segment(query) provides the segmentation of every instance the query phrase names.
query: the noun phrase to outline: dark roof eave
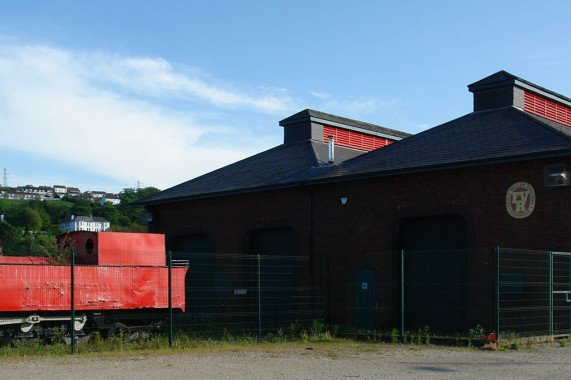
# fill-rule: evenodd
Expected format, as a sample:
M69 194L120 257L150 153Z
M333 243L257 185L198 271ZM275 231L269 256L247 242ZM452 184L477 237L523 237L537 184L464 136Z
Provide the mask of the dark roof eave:
M213 198L253 193L272 190L292 188L303 186L303 182L292 182L290 183L261 186L231 190L209 193L204 193L193 195L169 198L145 202L138 201L130 204L135 207L143 207L188 201Z
M272 190L284 189L317 185L344 182L352 180L377 178L400 175L420 173L454 169L507 163L528 161L534 159L540 159L571 156L571 149L558 150L558 151L534 153L513 156L499 157L488 159L479 159L457 162L397 169L343 175L332 177L308 180L283 184L278 184L218 192L214 193L204 193L195 195L164 199L146 202L133 202L132 206L141 207L160 205L172 203L237 195L253 193Z

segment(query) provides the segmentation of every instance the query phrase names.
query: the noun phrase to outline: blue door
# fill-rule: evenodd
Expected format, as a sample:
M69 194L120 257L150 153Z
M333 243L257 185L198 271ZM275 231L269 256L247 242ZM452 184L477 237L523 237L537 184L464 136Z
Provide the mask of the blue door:
M356 288L356 315L355 324L357 329L374 329L375 327L376 306L375 293L375 279L373 273L368 270L362 270L357 275L355 284Z

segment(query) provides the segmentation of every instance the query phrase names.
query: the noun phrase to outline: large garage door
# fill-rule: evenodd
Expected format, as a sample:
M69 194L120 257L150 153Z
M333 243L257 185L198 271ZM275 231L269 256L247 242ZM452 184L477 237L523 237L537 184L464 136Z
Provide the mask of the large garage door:
M261 255L260 287L261 291L260 296L262 317L266 326L286 326L296 318L298 306L297 301L297 284L299 264L297 258L297 241L295 231L289 227L280 229L262 230L253 231L249 235L249 241L248 254ZM252 275L256 276L257 268L252 268Z
M212 245L209 238L205 235L189 235L174 238L172 243L173 259L188 260L190 265L185 279L186 295L186 308L188 313L199 314L206 314L212 312L213 304L213 292L215 275L214 272L214 259L212 251Z
M412 331L428 326L432 331L452 333L457 332L466 332L466 283L467 261L466 255L467 243L467 224L461 216L450 216L426 217L406 220L401 226L400 241L401 247L404 251L404 293L405 329Z

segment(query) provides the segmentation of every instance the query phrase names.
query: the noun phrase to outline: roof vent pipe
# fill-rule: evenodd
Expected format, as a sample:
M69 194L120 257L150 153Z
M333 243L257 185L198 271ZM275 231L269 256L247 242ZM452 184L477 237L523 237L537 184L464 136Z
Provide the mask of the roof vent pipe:
M334 163L334 137L331 135L329 135L328 148L328 160L330 164Z

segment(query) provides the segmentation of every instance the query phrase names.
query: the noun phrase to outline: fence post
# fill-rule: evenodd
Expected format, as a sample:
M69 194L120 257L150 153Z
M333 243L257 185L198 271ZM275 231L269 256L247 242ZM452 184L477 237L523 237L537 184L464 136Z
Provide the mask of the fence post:
M404 250L401 250L401 337L404 337L405 327L404 325L405 321L404 314L405 310L404 289L405 291L404 272Z
M71 312L71 353L73 356L75 349L76 338L75 329L75 278L74 274L75 258L75 249L71 247L70 254L70 282L71 290L70 294Z
M500 293L499 289L500 285L500 248L498 245L495 249L495 261L496 265L495 282L495 320L496 334L496 338L499 339L500 335Z
M548 291L549 293L548 298L549 306L548 304L549 310L549 315L548 313L549 323L549 335L553 335L553 252L549 251L549 283Z
M173 347L173 321L172 298L172 251L169 250L167 254L168 266L168 305L169 317L168 315L169 321L169 347Z
M261 342L262 338L262 334L261 336L262 331L261 310L261 258L260 254L257 255L258 283L258 342Z

